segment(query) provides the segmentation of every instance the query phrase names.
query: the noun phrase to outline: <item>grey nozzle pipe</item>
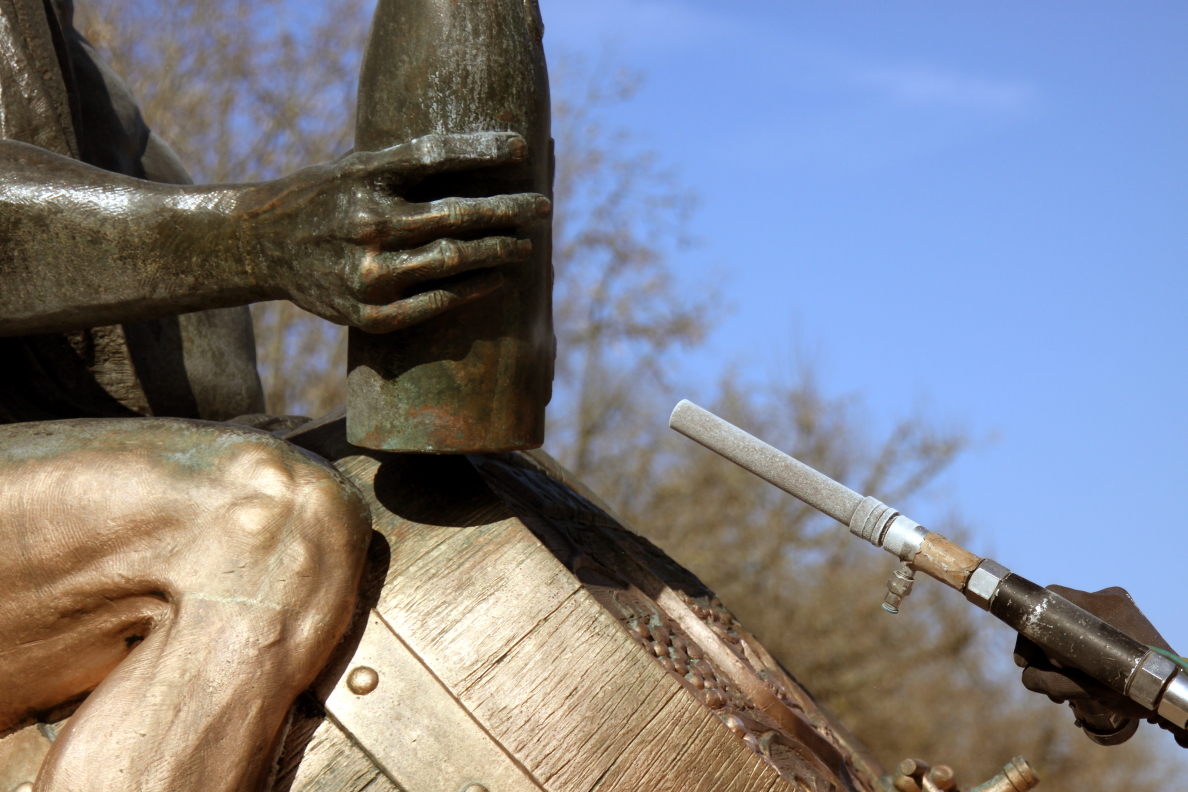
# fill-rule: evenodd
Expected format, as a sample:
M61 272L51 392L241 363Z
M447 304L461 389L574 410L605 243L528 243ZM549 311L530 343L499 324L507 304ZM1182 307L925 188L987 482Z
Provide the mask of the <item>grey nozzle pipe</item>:
M906 561L913 560L928 530L872 497L865 497L687 400L682 400L674 409L669 421L670 427L845 525L856 535Z
M849 525L864 497L686 399L682 400L674 409L669 421L671 428L844 524Z

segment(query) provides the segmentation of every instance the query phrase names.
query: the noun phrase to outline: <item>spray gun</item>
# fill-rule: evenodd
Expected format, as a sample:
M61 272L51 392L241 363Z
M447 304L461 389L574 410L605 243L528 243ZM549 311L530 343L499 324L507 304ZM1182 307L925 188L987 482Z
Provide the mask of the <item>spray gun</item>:
M968 601L987 611L1039 647L1056 666L1078 669L1117 693L1132 700L1160 719L1180 729L1188 728L1188 661L1156 647L1147 646L1059 595L1013 573L997 562L978 556L922 526L873 497L865 497L804 464L685 399L672 412L670 427L849 527L852 533L893 554L900 562L890 578L883 608L894 615L911 590L916 572L922 572L965 595ZM1116 744L1130 737L1139 721L1118 716L1092 702L1077 703L1073 710L1089 738L1101 744Z

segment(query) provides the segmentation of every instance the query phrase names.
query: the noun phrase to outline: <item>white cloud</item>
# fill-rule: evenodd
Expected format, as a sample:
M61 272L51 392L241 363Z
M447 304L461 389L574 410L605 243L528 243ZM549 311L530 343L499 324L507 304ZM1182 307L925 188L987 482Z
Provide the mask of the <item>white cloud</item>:
M977 77L930 66L883 65L856 68L851 71L851 78L856 86L873 89L880 98L891 103L908 107L974 110L995 113L1016 113L1028 109L1036 97L1036 88L1030 83L1018 80Z

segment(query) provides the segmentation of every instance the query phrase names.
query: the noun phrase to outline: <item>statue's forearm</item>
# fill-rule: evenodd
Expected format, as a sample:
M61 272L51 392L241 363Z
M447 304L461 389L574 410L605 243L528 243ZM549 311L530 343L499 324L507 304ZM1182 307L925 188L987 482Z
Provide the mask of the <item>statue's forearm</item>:
M237 210L243 188L166 185L120 176L20 143L0 140L0 336L53 332L136 320L201 309L244 304L273 296L258 270L258 256L246 249Z
M430 176L521 163L527 151L523 138L507 133L476 133L451 136L429 136L377 152L359 152L258 184L197 187L144 181L104 171L29 145L0 140L0 336L58 332L272 299L287 299L325 319L379 333L409 326L501 288L500 265L521 263L532 251L524 230L548 218L552 204L543 196L529 193L411 203L398 193L403 185L419 183Z

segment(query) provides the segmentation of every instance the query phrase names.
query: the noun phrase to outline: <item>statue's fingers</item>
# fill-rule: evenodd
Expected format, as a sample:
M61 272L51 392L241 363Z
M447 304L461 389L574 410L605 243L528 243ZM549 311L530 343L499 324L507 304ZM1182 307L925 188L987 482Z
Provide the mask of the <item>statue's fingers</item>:
M528 145L521 135L508 132L482 132L465 134L432 134L376 152L357 152L350 158L356 175L396 176L398 181L407 181L432 174L512 164L523 161L528 155Z
M520 228L549 217L552 211L551 201L542 195L528 193L480 198L447 198L423 204L410 204L402 207L395 225L398 234L405 243L415 244L441 238L463 238Z
M442 239L418 249L396 253L370 252L366 254L357 276L356 297L362 302L374 305L383 305L393 302L408 288L430 281L452 277L471 270L505 265L525 261L532 251L531 241L501 236L468 241Z
M358 327L366 332L375 334L384 333L419 323L439 314L482 297L500 288L503 282L501 274L497 270L489 269L462 275L446 284L435 284L434 289L384 305L362 305Z

